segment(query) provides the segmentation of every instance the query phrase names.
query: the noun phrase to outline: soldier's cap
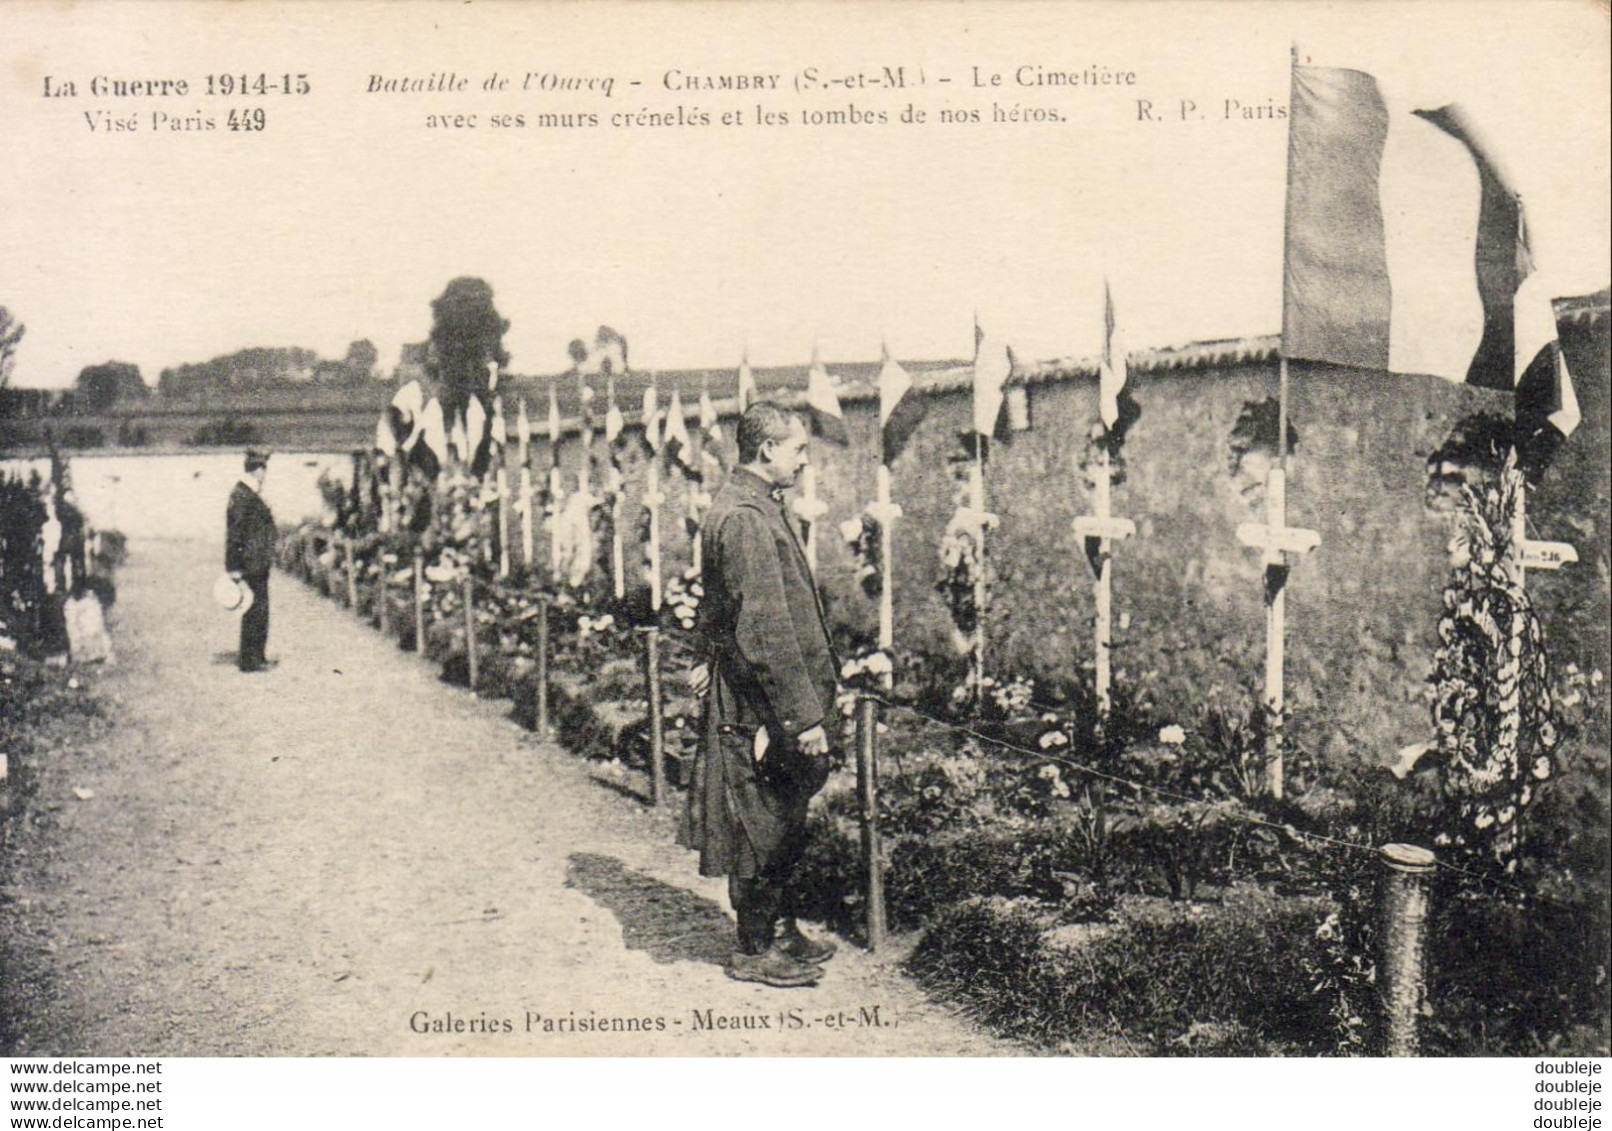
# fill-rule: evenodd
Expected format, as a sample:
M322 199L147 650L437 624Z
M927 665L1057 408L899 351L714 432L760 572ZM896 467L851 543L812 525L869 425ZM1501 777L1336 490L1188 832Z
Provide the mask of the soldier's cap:
M254 447L246 449L245 456L245 466L248 471L266 466L272 454L271 449Z

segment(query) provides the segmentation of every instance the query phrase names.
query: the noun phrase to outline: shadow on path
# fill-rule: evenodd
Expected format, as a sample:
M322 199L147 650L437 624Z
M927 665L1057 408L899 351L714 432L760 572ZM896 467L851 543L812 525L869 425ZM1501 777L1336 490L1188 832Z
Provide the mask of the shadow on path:
M734 927L726 913L713 901L631 869L613 857L587 853L571 854L565 886L583 892L614 914L622 930L623 942L628 949L645 951L657 963L700 962L723 966L730 956Z

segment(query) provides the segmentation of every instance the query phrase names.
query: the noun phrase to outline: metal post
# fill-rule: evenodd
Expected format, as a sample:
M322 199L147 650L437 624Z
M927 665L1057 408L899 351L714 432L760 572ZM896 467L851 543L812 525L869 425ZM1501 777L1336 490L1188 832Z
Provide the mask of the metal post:
M466 634L467 676L469 689L472 693L476 692L478 681L478 659L477 636L474 601L474 576L467 574L463 584L463 601L465 609Z
M1381 997L1384 1016L1384 1051L1387 1056L1402 1057L1418 1056L1420 1051L1418 1025L1426 999L1425 966L1426 918L1429 905L1429 876L1435 865L1435 855L1425 848L1404 844L1386 844L1379 850L1382 867L1383 975Z
M645 636L645 662L649 717L650 765L652 784L652 804L658 808L664 803L666 788L664 757L664 719L659 657L660 629L652 626L642 630Z
M420 655L424 655L426 650L425 586L423 572L423 565L416 550L413 560L413 581L415 636L415 652Z
M869 950L877 953L885 946L886 928L883 873L877 811L877 751L878 701L870 697L862 697L857 700L856 729L858 794L860 807L862 851L867 881L866 929Z
M549 699L549 617L550 602L545 598L540 601L537 623L536 672L536 732L541 739L550 738Z

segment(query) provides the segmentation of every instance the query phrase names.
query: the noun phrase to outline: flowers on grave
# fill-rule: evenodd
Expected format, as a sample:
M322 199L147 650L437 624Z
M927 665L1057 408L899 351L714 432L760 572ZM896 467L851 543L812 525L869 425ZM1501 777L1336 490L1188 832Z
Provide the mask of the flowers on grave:
M664 603L678 627L686 631L692 631L697 623L699 606L704 593L699 571L690 566L681 576L672 578L665 584Z
M882 559L881 524L870 514L865 513L839 523L838 530L851 551L856 567L856 579L866 595L872 598L878 597L882 590L884 566Z
M939 549L941 574L936 586L946 603L958 635L961 650L978 629L979 611L976 605L976 587L982 576L988 589L991 578L981 547L982 531L987 532L996 525L995 515L983 515L966 505L959 505L945 528Z

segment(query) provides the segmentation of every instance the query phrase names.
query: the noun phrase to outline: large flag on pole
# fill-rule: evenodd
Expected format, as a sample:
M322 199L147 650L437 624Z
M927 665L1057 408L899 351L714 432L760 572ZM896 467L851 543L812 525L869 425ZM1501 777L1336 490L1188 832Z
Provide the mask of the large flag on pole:
M842 409L831 378L822 364L815 347L809 372L806 405L812 422L813 432L829 442L843 446L848 445L849 440Z
M1520 418L1536 403L1542 419L1564 437L1578 424L1577 404L1556 340L1554 317L1533 273L1520 202L1462 114L1455 108L1404 113L1391 109L1375 79L1364 72L1336 68L1294 67L1287 183L1283 355L1369 369L1421 374L1516 392Z
M1099 412L1105 428L1113 429L1120 417L1119 397L1128 380L1125 350L1117 332L1115 311L1110 284L1105 277L1104 284L1104 337L1099 372Z
M997 434L1005 397L1004 388L1012 370L1012 359L1006 344L982 329L976 318L975 329L976 348L974 362L974 431L980 435L990 437Z
M1416 113L1465 145L1477 168L1481 187L1475 254L1477 285L1484 312L1484 333L1466 375L1467 383L1515 392L1518 423L1523 425L1518 443L1526 444L1547 423L1564 439L1576 429L1582 417L1558 340L1554 311L1534 268L1522 202L1462 110L1455 105Z
M883 350L883 363L878 377L879 409L881 430L882 462L888 467L901 454L909 437L924 417L926 406L923 398L914 392L911 378L902 366L891 356L887 348Z

